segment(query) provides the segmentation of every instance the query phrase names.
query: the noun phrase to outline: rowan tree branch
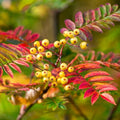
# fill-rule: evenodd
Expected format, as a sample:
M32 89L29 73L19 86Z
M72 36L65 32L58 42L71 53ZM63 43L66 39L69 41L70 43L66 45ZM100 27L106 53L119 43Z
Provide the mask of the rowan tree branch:
M45 94L49 89L49 87L48 87L44 90L43 90L42 94L31 104L26 108L21 109L19 114L17 118L17 120L22 120L22 119L27 112L36 104L39 99L43 99L43 94ZM22 107L23 107L23 106L22 105Z
M107 120L112 120L117 109L120 103L120 97L117 102L116 106L113 107L111 111Z

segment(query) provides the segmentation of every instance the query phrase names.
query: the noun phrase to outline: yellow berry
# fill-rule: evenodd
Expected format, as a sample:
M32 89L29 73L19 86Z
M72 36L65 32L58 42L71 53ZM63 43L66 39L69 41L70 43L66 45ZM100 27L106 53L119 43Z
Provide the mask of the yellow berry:
M38 77L42 77L42 72L39 72L39 71L35 73L35 76Z
M67 68L67 64L66 63L62 63L60 66L61 71L62 70L66 70Z
M52 75L50 71L47 72L47 77L51 77L51 75Z
M73 38L74 36L74 35L73 31L69 31L68 33L68 37Z
M59 73L59 77L65 77L65 73L62 71L60 72Z
M44 47L43 46L39 46L38 48L38 52L44 52Z
M68 35L69 31L64 31L63 34L64 37L68 37Z
M73 72L74 71L74 67L70 66L68 69L68 72Z
M53 87L57 87L57 82L54 82L50 85Z
M87 49L88 44L86 43L88 42L81 42L80 44L80 48L84 50Z
M71 44L76 44L77 43L77 39L78 38L74 37L70 39Z
M43 61L43 55L41 54L37 54L37 60L41 61L42 59Z
M40 99L36 102L39 104L41 104L43 102L42 99Z
M44 77L43 80L44 84L45 83L49 81L48 77Z
M65 45L66 44L66 40L65 39L61 39L60 42L61 45Z
M27 55L26 58L27 61L31 61L32 59L32 55Z
M55 76L51 76L50 79L51 83L52 82L56 81L56 77Z
M67 85L63 88L67 91L72 89L72 86L70 85Z
M49 68L49 64L44 64L43 68L44 66L44 69L48 70Z
M73 33L74 31L74 35L79 35L80 34L80 30L78 29L74 29Z
M30 50L31 55L32 54L35 54L37 52L36 48L32 47Z
M45 55L47 58L51 58L52 56L52 52L48 51L48 53L47 51Z
M57 83L61 83L61 78L57 78Z
M54 47L59 48L60 46L60 42L59 41L55 41L54 43Z
M42 45L46 47L47 46L49 45L49 40L48 39L44 39L43 41L42 39Z
M62 77L61 80L61 84L67 84L68 82L68 78L66 77Z
M34 44L35 47L39 47L40 46L40 42L39 41L35 41Z
M45 69L43 72L42 70L42 75L43 77L47 76L48 73Z

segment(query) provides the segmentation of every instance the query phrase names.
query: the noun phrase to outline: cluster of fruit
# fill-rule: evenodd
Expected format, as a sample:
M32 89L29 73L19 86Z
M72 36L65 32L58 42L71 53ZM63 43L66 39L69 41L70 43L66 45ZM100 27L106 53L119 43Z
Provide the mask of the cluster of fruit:
M74 71L74 67L71 66L69 67L68 68L66 63L61 63L60 68L61 71L57 74L59 75L51 74L53 73L49 71L49 64L44 64L44 70L38 71L35 73L35 75L37 78L41 78L42 79L44 83L49 84L53 87L57 87L58 84L64 85L64 89L67 90L71 90L72 88L73 87L69 84L68 83L68 79L69 78L65 77L65 72L63 71L67 70L69 72L73 72Z
M50 51L45 52L46 47L49 45L49 40L48 39L44 39L44 41L43 39L41 45L39 41L35 41L34 43L34 47L31 48L30 51L31 54L26 56L26 60L29 61L33 60L34 58L34 56L32 55L36 55L35 59L40 60L38 61L42 61L43 60L43 56L45 56L47 58L51 58L52 56L52 52Z
M72 31L65 31L63 32L63 36L66 38L70 38L71 45L72 43L73 45L77 43L78 41L77 36L81 35L80 34L80 30L79 29L75 29ZM86 43L88 42L83 41L85 42L81 42L80 44L80 48L84 50L87 49L88 44Z
M49 69L49 64L45 64L43 65L43 69L40 70L35 73L35 75L36 77L41 79L45 84L49 84L53 87L55 87L59 84L60 84L64 85L64 89L67 90L71 90L73 88L72 85L68 84L68 79L69 78L65 77L65 71L72 72L74 71L74 67L70 66L69 68L66 63L61 63L59 67L60 67L60 73L59 71L58 75L52 74L51 69L49 72L50 67ZM53 53L49 50L51 49L45 49L47 48L49 44L49 40L47 39L43 39L40 44L40 41L35 41L34 43L34 47L30 48L30 53L32 54L27 55L26 58L27 61L31 61L35 60L42 61L44 60L44 55L47 58L51 58ZM66 38L64 39L59 40L61 41L56 41L54 42L54 46L55 48L59 48L62 44L64 46L70 38L71 45L72 44L76 44L77 42L77 37L80 33L79 29L75 29L74 31L64 31L63 36ZM81 49L86 49L87 47L87 42L81 42L80 45Z

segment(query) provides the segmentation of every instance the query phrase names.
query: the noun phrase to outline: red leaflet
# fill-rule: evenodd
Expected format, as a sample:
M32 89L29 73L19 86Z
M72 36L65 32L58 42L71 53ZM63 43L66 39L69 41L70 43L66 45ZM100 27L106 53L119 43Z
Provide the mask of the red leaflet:
M73 82L73 84L79 84L84 81L86 80L81 76L78 76Z
M102 29L98 26L91 24L90 24L86 26L88 27L88 28L96 32L98 32L103 33Z
M17 65L13 63L9 63L10 66L14 69L19 72L21 72L21 70Z
M31 43L32 42L33 42L39 38L41 36L39 34L35 33L36 34L31 34L33 35L29 38Z
M83 27L79 29L86 35L86 37L90 40L94 39L93 38L92 34L88 28L87 27Z
M0 78L3 74L3 70L1 66L0 67Z
M112 86L103 87L102 90L101 88L99 92L103 92L108 91L118 90L116 87L111 85Z
M61 28L63 29L60 29L60 33L62 33L63 35L64 31L69 31L65 28Z
M74 76L76 77L72 77L68 79L68 84L72 82L75 84L78 84L86 80L81 76Z
M101 68L101 66L97 64L93 63L84 63L82 64L76 65L75 68L78 69L96 69Z
M75 29L75 25L74 22L70 21L72 20L66 19L65 22L66 27L70 30L74 30Z
M109 94L107 93L102 93L100 96L105 100L115 105L116 105L116 104L113 97Z
M87 36L85 35L83 31L80 30L80 33L78 37L82 38L81 39L86 41L87 40Z
M104 71L92 71L94 72L90 72L85 75L84 78L92 77L93 76L97 76L106 75L106 76L110 74Z
M84 81L86 82L81 83L79 87L79 89L85 89L91 87L91 86L88 82Z
M28 91L30 89L28 88L21 88L17 90L24 91Z
M95 11L94 10L90 10L89 12L90 16L90 20L93 21L95 20Z
M47 49L49 49L53 47L55 46L53 45L55 44L51 43L47 46Z
M14 34L18 34L18 37L20 35L24 27L22 26L17 27L14 31Z
M85 98L86 98L92 95L94 95L92 94L96 91L92 88L90 88L85 92L84 97Z
M94 93L91 98L91 101L92 105L96 102L99 97L99 93L98 92L94 92Z
M14 62L21 65L28 67L30 66L25 62L20 60L15 60Z
M113 78L108 76L96 76L92 77L88 80L91 82L95 82L100 81L98 82L103 81L109 81L113 80Z
M10 83L13 85L19 87L24 87L25 85L26 84L14 83Z
M76 26L80 26L81 27L83 25L84 21L83 16L81 11L80 11L76 13L75 16L75 22Z
M13 79L13 73L9 67L8 65L4 65L3 67L6 73L9 74Z

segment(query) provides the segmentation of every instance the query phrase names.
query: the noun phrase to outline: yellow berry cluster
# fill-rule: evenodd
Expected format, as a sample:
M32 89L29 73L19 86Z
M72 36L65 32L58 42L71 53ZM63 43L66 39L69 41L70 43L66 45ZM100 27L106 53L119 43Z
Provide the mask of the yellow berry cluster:
M61 39L60 41L56 41L54 42L54 46L55 48L59 48L61 45L65 45L67 41L65 40L67 39Z
M68 70L68 72L73 72L74 71L74 67L70 66L69 68L66 63L61 63L60 66L60 70L61 70L58 75L59 77L57 79L57 83L65 85L64 88L66 90L71 90L72 88L73 87L69 84L68 83L68 79L69 78L65 77L65 71ZM67 85L66 86L66 84L67 84Z
M32 54L27 55L26 58L27 61L32 61L33 59L34 58L39 61L42 61L43 60L43 56L45 56L47 58L51 58L52 56L52 52L50 51L45 52L45 48L49 45L49 40L47 39L43 39L41 43L41 45L39 41L35 41L34 43L34 47L30 48L30 53Z
M77 37L75 36L78 36L80 34L80 30L79 29L75 29L72 31L65 31L63 32L63 36L66 37L70 38L71 45L72 43L73 45L77 43L78 41ZM80 48L84 50L87 49L87 42L81 42L80 44Z

